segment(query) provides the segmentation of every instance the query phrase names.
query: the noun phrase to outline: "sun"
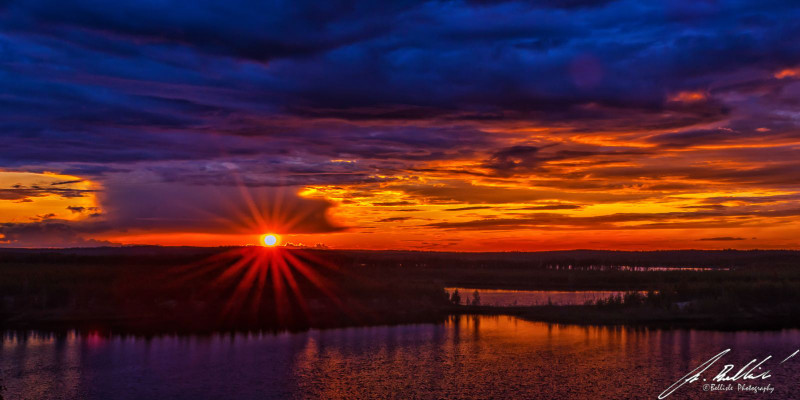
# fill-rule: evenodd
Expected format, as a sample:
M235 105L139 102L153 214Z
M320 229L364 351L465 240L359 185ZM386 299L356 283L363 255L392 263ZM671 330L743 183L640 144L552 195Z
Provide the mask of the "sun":
M263 234L265 235L261 235L259 243L263 246L270 247L277 245L279 241L279 236L274 234Z

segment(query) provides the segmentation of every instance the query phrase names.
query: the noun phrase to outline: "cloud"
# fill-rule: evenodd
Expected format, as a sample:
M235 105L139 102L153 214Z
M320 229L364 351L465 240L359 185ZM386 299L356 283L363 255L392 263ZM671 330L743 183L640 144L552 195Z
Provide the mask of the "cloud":
M713 83L729 80L726 74L765 71L759 78L782 82L771 75L800 63L799 46L784 39L799 32L792 22L798 11L789 3L773 2L767 15L761 6L743 4L707 11L705 5L667 7L616 2L468 2L394 3L390 6L361 1L323 10L316 3L269 4L196 2L189 8L179 4L121 1L111 10L91 0L78 1L68 7L45 0L8 4L0 13L6 32L0 37L9 69L0 77L9 96L2 103L6 150L0 156L5 163L19 165L40 162L136 162L261 154L287 149L286 141L313 144L337 133L303 132L300 126L348 123L353 136L309 148L315 154L332 151L365 157L439 159L452 155L446 149L458 142L452 125L459 122L460 138L493 123L519 122L574 131L682 128L726 119L731 110L721 104ZM569 68L581 59L591 59L604 74L592 87L578 85ZM704 93L711 88L702 104L682 105L668 99L675 93ZM247 135L250 139L214 140L216 134ZM510 154L497 153L497 167L508 166ZM730 35L730 28L743 24L751 27ZM691 17L692 29L683 29L686 19ZM295 118L294 128L285 122Z
M22 185L16 185L11 188L0 188L0 200L22 200L34 197L41 197L51 195L56 195L65 198L74 198L87 196L87 195L96 191L92 190L63 188L42 187L37 185L27 187Z
M71 206L68 206L65 208L75 214L91 213L90 216L99 216L100 214L100 208L98 207Z
M380 202L372 203L373 206L385 207L404 206L410 205L414 205L415 203L408 201L393 201L389 202Z
M120 230L138 230L164 232L245 233L270 232L286 234L338 232L347 229L328 220L328 209L333 205L326 200L299 197L297 187L252 187L240 185L199 185L175 182L163 182L144 179L136 180L126 174L105 181L105 189L100 197L107 224Z
M378 220L377 222L385 223L388 222L400 222L405 221L411 219L410 217L389 217L391 218L386 218Z
M545 146L538 146L519 145L503 148L492 153L490 157L481 167L492 170L491 175L506 177L517 175L529 175L533 173L548 173L553 165L568 162L577 162L594 166L610 163L617 163L621 161L626 161L633 157L647 155L651 152L644 150L626 150L595 148L589 150L579 149L558 149L558 143Z
M0 224L0 245L7 247L85 247L111 245L112 242L90 239L94 236L142 232L155 233L178 233L251 234L266 232L285 234L331 233L343 231L347 227L330 222L328 211L332 204L326 200L301 198L297 193L298 188L286 187L264 187L197 185L159 181L155 175L138 176L114 175L104 181L104 188L98 195L103 212L99 213L100 207L66 206L74 214L84 214L92 218L75 221L55 220L55 214L42 214L30 218L32 222Z
M494 207L488 206L469 206L465 207L460 207L444 209L443 211L465 211L476 210L487 209L491 209Z
M443 180L423 183L414 183L402 182L386 184L385 188L402 192L423 202L433 204L490 204L527 203L535 201L566 201L598 203L610 203L614 202L643 200L653 197L653 194L632 192L624 193L618 193L599 191L564 190L560 188L553 189L548 187L496 186L465 182L454 179Z
M736 237L708 237L710 238L706 238L696 239L699 241L734 241L747 240L746 238Z
M686 212L642 213L617 213L594 216L576 216L552 213L538 213L531 216L519 218L487 218L456 222L452 221L437 222L424 225L433 228L453 230L487 230L546 229L556 230L563 229L597 229L601 230L614 229L682 229L691 228L726 227L777 225L780 221L765 222L764 218L793 218L800 215L800 209L784 209L771 211L753 210L710 211L706 210Z
M514 170L520 169L527 170L531 170L545 160L536 157L540 150L538 147L530 146L513 146L498 151L494 153L485 165L485 167L505 173L509 173Z
M535 211L548 210L570 210L579 209L583 207L581 205L567 204L547 204L543 205L538 205L516 208L511 209L514 210Z
M85 232L81 225L66 221L51 220L31 223L0 223L0 247L87 247L110 246L115 244L107 241L97 240L85 237L90 231Z
M0 100L0 166L6 170L65 173L97 184L96 192L69 189L77 180L0 188L0 198L23 208L42 196L100 197L107 228L122 231L230 231L227 221L252 229L256 217L238 215L249 207L239 188L244 187L260 200L256 215L281 204L280 224L298 233L340 232L349 223L331 221L333 203L344 207L386 207L449 204L451 210L490 206L507 210L581 212L590 206L617 203L646 206L695 195L696 204L680 204L681 210L726 212L729 203L752 208L752 218L766 217L797 205L797 163L800 42L799 8L791 1L642 3L629 0L394 2L387 4L358 0L345 3L198 1L192 3L121 1L111 8L95 0L80 0L66 4L44 0L7 3L0 7L0 82L4 93ZM540 216L516 221L517 226L616 224L610 220ZM329 194L331 200L296 195L307 186ZM502 220L469 222L472 226L514 227ZM461 223L459 214L447 213L441 224ZM92 210L69 209L76 219ZM673 224L657 217L653 224Z

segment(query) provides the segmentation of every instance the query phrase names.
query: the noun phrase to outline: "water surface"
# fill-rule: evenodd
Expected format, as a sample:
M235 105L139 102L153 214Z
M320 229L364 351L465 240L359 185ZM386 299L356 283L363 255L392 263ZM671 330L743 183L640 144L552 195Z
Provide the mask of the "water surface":
M471 302L477 289L480 300L480 305L505 307L512 306L526 306L545 305L549 304L556 305L582 305L588 303L593 303L598 300L604 300L614 296L622 296L627 292L621 291L566 291L544 290L512 290L490 289L456 288L445 288L449 296L457 289L461 297L461 303ZM647 292L639 292L643 294Z
M734 350L725 360L740 365L754 357L772 356L782 359L800 347L800 332L794 330L771 332L735 332L638 330L619 328L564 326L525 321L505 316L457 316L442 324L336 329L293 334L231 335L142 338L68 334L64 336L4 334L0 347L0 381L5 399L213 399L348 398L506 398L583 399L654 398L666 387L705 360L729 347ZM800 359L776 367L769 381L776 389L772 395L727 393L708 396L698 383L680 390L671 399L695 398L800 398Z

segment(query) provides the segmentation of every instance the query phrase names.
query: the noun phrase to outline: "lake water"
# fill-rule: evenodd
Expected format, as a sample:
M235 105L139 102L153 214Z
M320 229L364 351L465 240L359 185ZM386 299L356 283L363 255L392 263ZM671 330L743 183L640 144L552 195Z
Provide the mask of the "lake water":
M686 266L682 267L668 266L641 266L619 265L595 265L583 266L561 265L551 265L546 268L554 270L567 270L590 271L620 271L643 272L673 272L684 271L701 272L724 271L729 271L733 269L729 267L698 267Z
M554 305L582 305L588 302L593 302L597 300L603 300L614 296L626 294L622 291L575 291L509 290L487 289L460 288L446 288L448 295L452 294L454 290L458 289L461 299L462 304L473 299L473 294L476 289L480 297L480 304L486 306L522 306L545 305L549 302ZM639 292L643 294L647 292Z
M734 350L723 361L737 364L737 369L752 358L771 356L781 360L800 347L800 331L792 330L773 332L725 332L678 330L640 330L617 328L565 326L525 321L505 316L453 316L444 324L434 324L338 329L274 335L232 335L144 338L70 334L63 336L4 334L0 347L0 392L5 399L188 399L377 398L500 398L591 399L654 398L672 383L704 361L728 347ZM800 398L800 356L781 365L771 364L772 376L768 381L775 389L773 394L704 393L700 381L682 388L669 399L743 398Z

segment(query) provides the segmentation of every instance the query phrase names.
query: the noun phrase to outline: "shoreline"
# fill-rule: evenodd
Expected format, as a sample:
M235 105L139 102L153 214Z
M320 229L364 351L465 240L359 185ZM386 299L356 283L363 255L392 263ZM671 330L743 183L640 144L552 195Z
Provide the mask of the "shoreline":
M400 316L394 315L368 321L325 320L301 325L278 326L258 324L230 324L185 326L157 318L139 316L119 317L71 318L52 316L48 318L6 320L0 321L0 332L37 332L58 334L73 331L81 333L97 333L113 335L154 336L167 335L208 335L232 333L296 333L319 330L426 324L444 324L449 317L465 315L472 316L505 316L518 318L527 321L563 325L669 330L676 329L729 332L736 331L775 331L790 329L800 329L800 320L789 316L740 314L736 318L710 314L677 313L645 307L633 308L604 309L598 306L580 305L557 306L553 305L503 307L487 306L452 306L435 313L430 312Z
M512 316L528 321L568 325L637 328L665 329L682 329L716 331L772 331L788 329L800 329L800 321L795 317L771 315L740 314L734 318L723 315L703 313L677 313L659 309L643 308L608 310L592 306L577 305L563 306L545 306L518 307L501 310L493 310L494 307L469 306L457 314L482 315L499 315Z

